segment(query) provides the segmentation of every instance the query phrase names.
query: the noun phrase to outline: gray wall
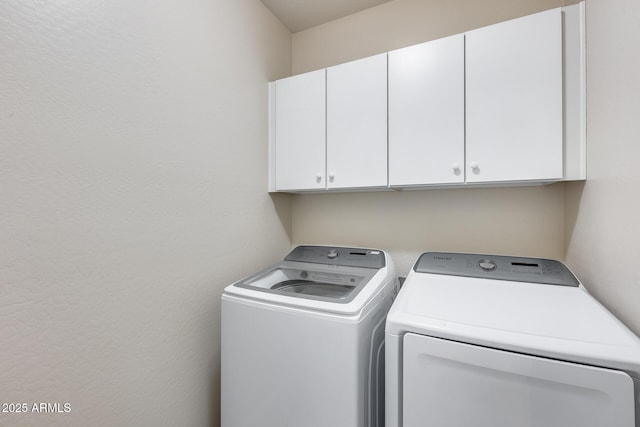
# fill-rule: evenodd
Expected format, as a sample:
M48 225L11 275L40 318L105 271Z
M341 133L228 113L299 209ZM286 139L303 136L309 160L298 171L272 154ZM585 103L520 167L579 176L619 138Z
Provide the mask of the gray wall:
M290 205L288 196L271 198L266 192L267 81L290 74L290 34L258 0L195 0L0 1L0 384L0 402L70 402L71 414L0 414L0 425L56 426L194 426L219 424L219 295L224 285L282 257L290 247Z

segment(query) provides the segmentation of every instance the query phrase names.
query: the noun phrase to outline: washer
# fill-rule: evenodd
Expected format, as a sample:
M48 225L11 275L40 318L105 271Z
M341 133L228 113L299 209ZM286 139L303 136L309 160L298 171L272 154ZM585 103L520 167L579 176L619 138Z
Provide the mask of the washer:
M340 247L298 246L283 261L257 274L226 287L222 296L222 334L221 413L222 427L280 427L284 426L309 427L359 427L382 426L384 422L384 334L385 317L397 292L397 280L392 260L382 250Z
M431 252L422 254L409 274L388 315L386 329L387 427L437 426L442 427L640 427L640 340L589 294L564 264L554 260L487 255Z

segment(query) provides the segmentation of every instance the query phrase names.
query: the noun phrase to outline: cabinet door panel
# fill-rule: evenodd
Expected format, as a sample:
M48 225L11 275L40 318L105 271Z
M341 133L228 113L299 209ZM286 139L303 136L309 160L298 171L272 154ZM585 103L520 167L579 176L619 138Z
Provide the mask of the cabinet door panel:
M327 160L328 188L378 187L387 185L387 54L379 55L340 65L327 69Z
M394 51L389 53L389 185L414 185L464 182L464 35L449 37Z
M562 72L562 30L561 11L559 8L468 32L466 36L466 174L467 182L477 182L562 179L563 173Z
M325 70L320 70L276 81L276 131L275 168L276 190L290 190L321 189L325 188L325 110L326 88Z

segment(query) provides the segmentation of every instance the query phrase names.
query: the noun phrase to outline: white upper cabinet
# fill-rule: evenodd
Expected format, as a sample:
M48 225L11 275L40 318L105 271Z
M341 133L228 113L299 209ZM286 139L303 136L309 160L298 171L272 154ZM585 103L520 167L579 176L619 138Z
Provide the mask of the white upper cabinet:
M585 36L585 15L584 2L563 7L563 37L564 117L564 180L586 180L586 79Z
M321 189L325 189L325 107L326 103L325 88L325 69L275 81L275 154L275 187L276 191Z
M465 178L464 173L464 101L464 35L461 34L393 51L388 54L389 114L389 186L399 186L463 183Z
M327 188L331 189L344 188L387 187L387 53L327 68Z
M270 83L270 164L269 191L302 191L401 188L428 186L447 186L528 185L558 181L586 179L586 102L584 1L467 32Z
M563 93L562 10L558 8L468 32L466 38L466 182L486 182L559 180L563 178Z

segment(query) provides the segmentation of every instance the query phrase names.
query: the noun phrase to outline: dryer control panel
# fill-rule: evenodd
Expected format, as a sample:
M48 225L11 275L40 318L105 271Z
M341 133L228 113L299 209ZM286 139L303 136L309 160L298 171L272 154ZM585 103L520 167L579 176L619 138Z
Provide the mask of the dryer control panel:
M291 261L333 265L381 269L386 265L384 252L376 249L353 248L343 247L315 246L299 246L294 249L285 257L284 261Z
M415 272L491 279L578 287L580 282L564 264L556 260L518 257L478 254L428 252L422 254L414 266Z

